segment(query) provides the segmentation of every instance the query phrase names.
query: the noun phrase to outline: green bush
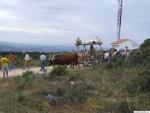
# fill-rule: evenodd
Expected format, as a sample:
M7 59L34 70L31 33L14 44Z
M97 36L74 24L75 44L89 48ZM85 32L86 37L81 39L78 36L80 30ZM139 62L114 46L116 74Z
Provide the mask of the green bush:
M80 74L73 71L68 74L67 75L69 81L82 80L84 79L80 76Z
M67 68L60 66L58 66L54 68L53 69L50 73L51 76L62 76L68 74L68 72Z
M20 68L24 66L24 58L20 56L16 56L15 61L15 66L16 68Z
M13 78L15 84L17 84L17 86L16 87L18 91L21 91L26 89L27 88L28 89L29 87L30 89L36 79L36 75L31 71L28 71L22 74L24 75L21 76L17 76Z
M81 83L81 84L70 85L66 87L59 88L57 91L57 94L61 101L67 103L77 104L81 104L85 102L87 98L91 97L93 94L91 91L92 89L92 87L88 84Z
M132 104L126 101L123 101L119 102L117 109L118 113L133 113L134 109L135 111L135 106Z
M150 38L149 38L145 40L143 44L142 44L140 48L143 49L148 48L146 47L150 47Z
M150 93L150 70L148 69L146 70L142 71L144 72L139 73L137 77L132 80L128 83L126 88L129 93L134 94L143 93L147 92Z
M24 73L23 74L22 76L26 83L30 83L34 81L32 80L35 80L35 75L32 71L28 71Z
M150 68L150 39L145 40L144 42L137 51L133 51L130 58L130 63L134 65L139 66Z
M121 57L117 58L119 57L112 57L109 62L104 65L105 68L107 69L111 69L118 68L119 66L119 68L124 66L125 61L124 63L125 58Z
M23 105L27 105L28 100L26 96L25 95L21 93L17 93L16 96L16 98L17 102L18 102Z

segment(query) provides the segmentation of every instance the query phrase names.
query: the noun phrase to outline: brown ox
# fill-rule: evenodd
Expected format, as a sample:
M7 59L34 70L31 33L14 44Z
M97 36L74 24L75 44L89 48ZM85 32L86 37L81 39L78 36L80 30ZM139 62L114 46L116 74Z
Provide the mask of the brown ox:
M78 54L76 53L64 53L66 54L57 55L52 59L50 60L50 64L54 65L52 66L59 65L63 65L61 66L70 65L71 68L73 65L73 69L75 64L76 66L79 65L78 60Z

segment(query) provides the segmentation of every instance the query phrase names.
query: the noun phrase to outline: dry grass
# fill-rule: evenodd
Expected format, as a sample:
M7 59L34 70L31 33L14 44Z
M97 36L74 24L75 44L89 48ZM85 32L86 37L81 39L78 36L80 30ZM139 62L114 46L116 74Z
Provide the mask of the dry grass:
M126 89L126 84L133 79L137 77L141 70L135 68L129 69L124 69L120 68L116 69L108 69L110 70L105 69L101 66L97 66L94 70L90 69L90 68L78 70L66 70L68 73L64 72L60 75L51 76L51 74L45 75L35 75L31 72L26 73L21 77L17 77L11 78L6 81L0 80L0 112L5 113L107 113L123 113L127 112L130 113L133 109L140 110L150 110L149 95L148 93L134 95L134 96L130 94ZM49 103L45 96L50 93L58 97L59 101L55 104Z

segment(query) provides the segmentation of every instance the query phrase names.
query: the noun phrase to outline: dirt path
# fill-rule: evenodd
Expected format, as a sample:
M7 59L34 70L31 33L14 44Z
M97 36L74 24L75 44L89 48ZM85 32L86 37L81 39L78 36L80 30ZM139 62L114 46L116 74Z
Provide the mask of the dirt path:
M30 68L29 70L25 69L27 70L21 69L21 68L10 71L9 72L9 77L17 76L21 76L24 72L29 71L33 71L35 73L39 73L40 74L45 73L40 71L40 67L32 67L34 68ZM53 67L46 67L46 69L47 71L46 70L47 73L51 71ZM0 79L2 76L2 71L0 71Z

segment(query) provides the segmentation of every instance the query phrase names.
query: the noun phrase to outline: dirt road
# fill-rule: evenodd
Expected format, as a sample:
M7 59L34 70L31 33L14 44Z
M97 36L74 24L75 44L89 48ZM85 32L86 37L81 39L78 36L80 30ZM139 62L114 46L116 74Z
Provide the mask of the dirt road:
M40 71L40 67L32 67L34 68L30 68L29 70L25 69L27 70L23 69L21 69L21 68L10 71L9 72L9 77L17 76L21 76L24 72L29 71L34 71L32 72L37 73L41 74L45 72ZM53 67L46 67L46 71L47 73L51 71ZM0 71L0 79L3 75L2 74L2 71Z

